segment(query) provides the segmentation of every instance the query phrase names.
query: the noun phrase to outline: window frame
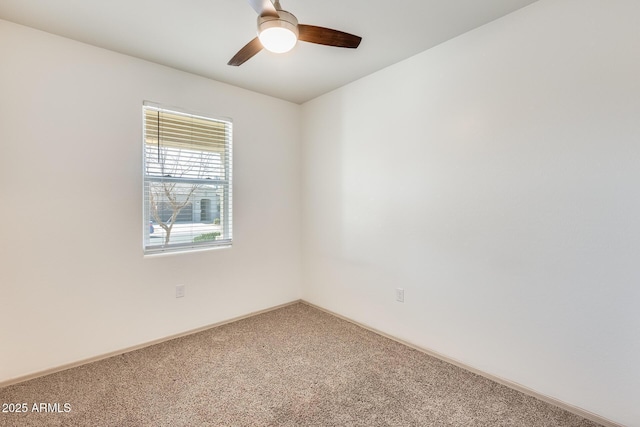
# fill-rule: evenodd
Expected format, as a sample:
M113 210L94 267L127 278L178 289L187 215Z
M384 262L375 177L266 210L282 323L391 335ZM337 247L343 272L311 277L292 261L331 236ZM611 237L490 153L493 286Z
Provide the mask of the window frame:
M143 247L144 255L168 254L231 247L233 240L233 211L232 207L233 191L232 169L233 165L233 123L230 118L197 113L180 108L158 104L154 102L144 101L142 111L142 148L143 202ZM224 137L219 139L224 141L223 147L219 152L221 159L221 169L225 175L213 179L207 178L155 175L149 173L147 158L149 146L147 131L147 111L156 111L160 114L164 113L174 116L182 116L185 120L193 119L214 122L224 125ZM163 244L151 244L150 222L153 218L151 212L151 183L169 183L199 185L210 187L221 187L221 191L220 213L221 238L212 240ZM180 144L177 148L170 143L163 145L160 131L154 139L158 144L158 149L189 150L192 157L194 153L200 153L200 158L204 154L215 152L215 150L198 149L197 145ZM193 210L195 205L194 200L187 199ZM156 123L160 129L160 122ZM213 161L206 164L211 165Z

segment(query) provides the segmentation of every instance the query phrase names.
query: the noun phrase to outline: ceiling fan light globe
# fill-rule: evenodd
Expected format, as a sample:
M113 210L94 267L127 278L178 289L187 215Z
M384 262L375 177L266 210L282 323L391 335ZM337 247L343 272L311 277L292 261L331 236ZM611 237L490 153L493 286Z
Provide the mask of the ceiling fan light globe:
M294 47L297 42L298 36L298 23L296 17L285 11L278 11L280 18L266 17L259 17L258 22L258 36L263 47L268 50L275 53L284 53L289 51Z
M297 41L297 38L294 33L287 29L279 27L271 27L261 32L259 36L260 41L266 50L276 53L284 53L290 51L295 45Z

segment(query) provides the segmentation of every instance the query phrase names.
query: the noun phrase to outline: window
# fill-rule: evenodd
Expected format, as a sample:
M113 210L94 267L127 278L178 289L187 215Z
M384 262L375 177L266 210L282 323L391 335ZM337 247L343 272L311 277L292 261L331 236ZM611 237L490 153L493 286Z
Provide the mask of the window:
M224 246L230 246L232 241L232 123L228 120L213 118L162 108L154 104L145 103L143 107L144 185L143 237L145 253L157 253Z

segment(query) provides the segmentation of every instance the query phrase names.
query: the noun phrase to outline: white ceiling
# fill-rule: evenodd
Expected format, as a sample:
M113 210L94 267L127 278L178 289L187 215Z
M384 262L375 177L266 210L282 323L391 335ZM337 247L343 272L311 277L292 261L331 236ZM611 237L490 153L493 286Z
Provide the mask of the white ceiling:
M256 35L256 14L245 0L0 0L0 18L129 55L297 103L301 103L432 47L532 3L537 0L415 0L395 1L369 0L281 0L282 8L295 14L300 23L327 27L362 36L363 41L357 50L323 46L300 42L290 53L279 55L262 51L240 67L225 65L235 53Z

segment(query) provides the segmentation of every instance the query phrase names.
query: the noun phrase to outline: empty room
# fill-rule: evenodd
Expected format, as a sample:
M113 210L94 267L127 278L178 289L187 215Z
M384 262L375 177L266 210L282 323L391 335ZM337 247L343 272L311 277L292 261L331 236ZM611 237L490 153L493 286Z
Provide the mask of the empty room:
M213 0L0 0L0 426L640 426L640 2L635 0L457 0L447 1Z

